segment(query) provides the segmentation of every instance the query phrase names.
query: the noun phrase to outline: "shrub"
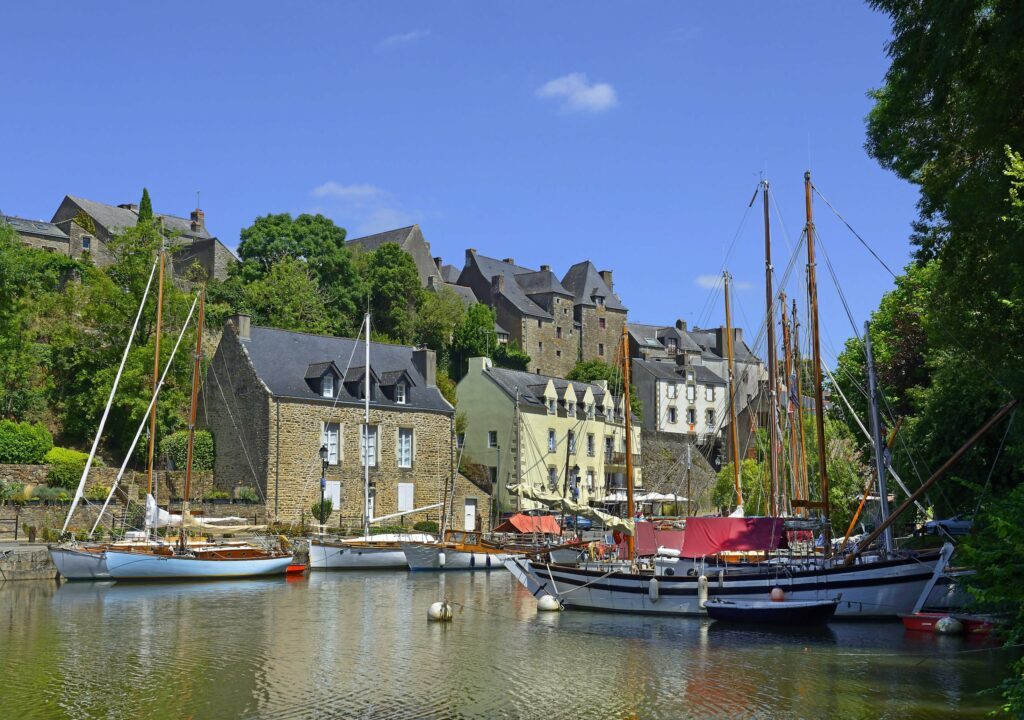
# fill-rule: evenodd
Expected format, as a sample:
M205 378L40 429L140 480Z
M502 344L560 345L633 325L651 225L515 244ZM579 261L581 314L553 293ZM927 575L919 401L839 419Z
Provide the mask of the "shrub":
M0 463L31 464L42 464L47 453L53 447L52 438L48 430L40 424L20 423L7 420L0 420Z
M44 461L51 466L48 475L48 482L51 486L72 489L76 488L79 482L89 454L66 448L54 447L45 454ZM98 458L94 458L93 465L102 465Z
M204 500L208 501L215 500L221 500L230 499L229 493L223 491L213 490L208 492L204 496Z
M260 497L258 492L253 487L244 486L236 489L235 495L237 500L255 503L260 502Z
M399 534L407 532L407 528L400 525L384 525L377 527L370 527L370 535L391 534Z
M84 496L87 500L94 502L101 502L105 501L109 493L110 489L108 486L102 485L96 485L85 491Z
M329 498L324 498L322 505L320 501L314 502L310 509L313 519L320 523L322 517L326 521L330 516L333 510L333 501ZM323 513L321 516L321 509Z
M15 501L22 497L24 490L24 485L20 483L0 480L0 502Z
M434 534L438 532L439 528L437 521L428 520L424 520L415 523L413 526L413 530L420 532Z
M71 502L72 496L65 489L54 487L40 486L33 491L32 497L44 502Z
M187 458L188 430L183 430L171 434L162 440L160 444L160 453L169 459L176 470L182 470L186 468ZM196 430L194 439L193 458L193 471L213 471L215 452L213 437L209 431L203 430Z

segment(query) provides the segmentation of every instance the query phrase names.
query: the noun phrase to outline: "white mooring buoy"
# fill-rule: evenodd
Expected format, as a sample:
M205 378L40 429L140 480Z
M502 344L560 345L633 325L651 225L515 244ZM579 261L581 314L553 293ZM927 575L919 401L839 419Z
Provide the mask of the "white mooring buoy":
M552 611L556 612L562 609L560 602L554 596L545 594L538 599L538 606L537 604L538 611L543 611L547 612Z
M964 629L962 622L955 618L950 616L945 616L936 621L933 629L936 634L949 635L957 635L963 633Z
M703 609L706 601L708 600L708 579L704 574L698 577L697 592L698 606Z
M428 609L428 620L436 622L450 622L453 618L452 608L448 600L437 602L430 605Z

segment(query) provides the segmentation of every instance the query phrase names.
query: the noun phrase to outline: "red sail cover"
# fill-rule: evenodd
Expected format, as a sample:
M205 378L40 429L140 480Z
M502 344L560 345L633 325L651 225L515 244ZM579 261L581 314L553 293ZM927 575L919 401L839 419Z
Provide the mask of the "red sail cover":
M494 532L503 533L516 533L525 534L536 533L561 535L561 530L555 519L551 515L533 516L522 514L515 514L494 528Z
M727 551L768 551L787 546L783 530L784 522L782 518L720 518L716 517L700 518L687 518L685 533L681 555L690 558L696 558L713 555Z
M658 546L656 539L656 532L652 523L646 521L638 520L635 525L634 547L636 556L652 556L656 554ZM618 553L620 558L626 557L628 545L624 535L617 531L613 533L618 546Z

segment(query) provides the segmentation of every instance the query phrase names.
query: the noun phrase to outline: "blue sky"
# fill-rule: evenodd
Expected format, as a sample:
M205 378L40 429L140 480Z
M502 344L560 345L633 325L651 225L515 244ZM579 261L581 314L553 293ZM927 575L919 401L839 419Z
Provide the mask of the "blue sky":
M324 212L355 235L418 222L436 254L461 267L466 247L528 265L551 264L558 274L585 257L614 272L614 284L637 322L715 324L722 321L721 301L708 287L735 236L728 267L737 280L737 323L756 327L764 311L761 207L746 208L761 173L770 180L779 214L773 210L777 267L781 273L803 225L802 174L809 166L817 186L895 270L907 263L916 191L868 158L863 149L868 90L880 84L887 66L888 20L857 2L715 3L356 3L32 3L5 7L6 34L0 55L0 84L7 100L1 123L5 172L0 173L0 211L49 220L65 193L108 202L136 202L145 184L158 211L187 216L199 196L210 230L234 248L240 228L266 212ZM860 324L892 281L819 200L815 207L820 236ZM852 331L824 266L820 267L825 352L831 356ZM800 259L790 285L804 275Z

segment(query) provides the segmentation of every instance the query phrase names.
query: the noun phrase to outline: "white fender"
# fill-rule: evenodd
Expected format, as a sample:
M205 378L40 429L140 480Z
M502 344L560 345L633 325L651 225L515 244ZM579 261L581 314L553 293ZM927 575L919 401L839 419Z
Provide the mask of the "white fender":
M698 577L697 586L697 595L699 608L704 609L706 601L708 600L708 588L709 586L708 579L704 574Z
M659 582L656 578L652 578L649 582L648 587L648 595L651 602L657 602L659 599Z
M446 559L445 551L441 550L438 554L438 568L444 568Z

